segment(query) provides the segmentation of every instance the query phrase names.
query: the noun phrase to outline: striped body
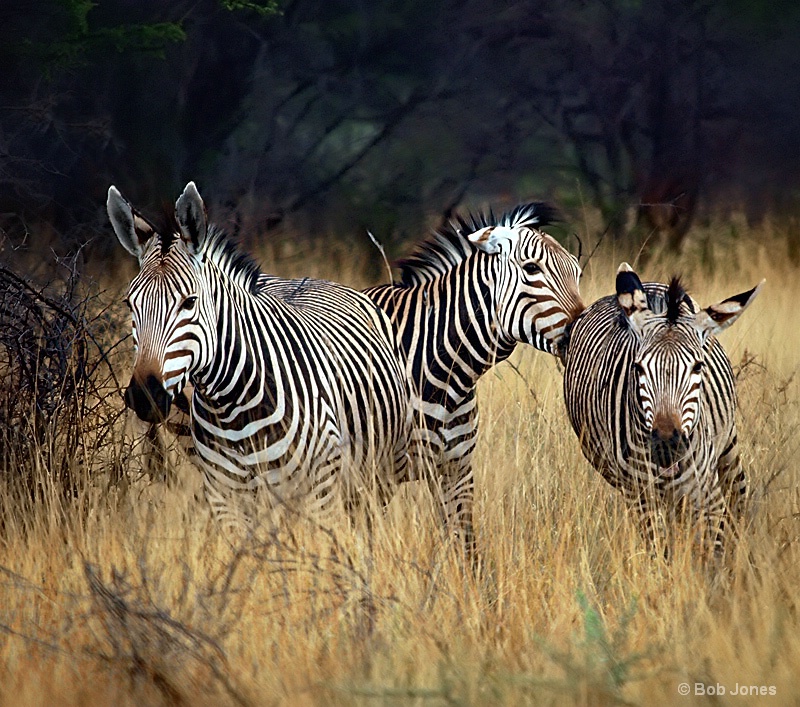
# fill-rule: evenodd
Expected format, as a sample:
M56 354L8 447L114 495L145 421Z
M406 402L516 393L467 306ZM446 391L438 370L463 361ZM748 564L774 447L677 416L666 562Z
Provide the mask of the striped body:
M191 435L205 479L205 490L216 516L226 525L247 526L260 507L302 502L313 512L324 513L340 497L349 508L360 503L362 493L377 490L383 498L406 476L409 424L408 387L390 320L365 296L341 285L316 280L282 281L263 274L217 230L204 224L204 208L192 183L175 205L181 232L162 236L116 194L108 209L118 235L132 244L124 208L132 214L130 222L145 230L136 236L141 269L128 290L137 355L127 403L144 419L165 419L171 401L191 382Z
M568 415L587 459L613 487L620 489L631 506L640 514L645 535L652 540L670 530L664 521L687 510L692 521L699 524L719 553L734 531L732 522L741 515L747 485L737 450L735 383L729 359L713 334L733 322L752 299L756 290L701 311L676 280L668 286L654 283L641 284L634 272L620 269L617 295L602 298L587 308L572 326L565 357L564 394Z
M553 213L543 204L529 204L496 219L492 214L456 221L419 246L415 254L401 263L402 282L369 288L365 292L392 318L406 357L406 371L411 383L411 402L415 417L410 453L417 473L431 480L445 519L462 538L469 553L473 550L472 505L474 492L472 460L479 423L475 387L480 376L510 355L519 341L554 354L567 324L582 308L578 287L580 272L577 260L552 238L534 226L547 224Z

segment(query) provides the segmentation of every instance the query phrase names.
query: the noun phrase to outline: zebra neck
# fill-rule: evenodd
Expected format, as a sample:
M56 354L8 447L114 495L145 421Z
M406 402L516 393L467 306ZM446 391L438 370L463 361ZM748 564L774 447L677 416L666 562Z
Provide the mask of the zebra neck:
M435 317L424 317L424 323L428 330L422 340L428 342L428 366L438 377L447 379L452 394L458 393L459 402L471 394L479 378L493 366L507 358L513 351L516 342L509 340L502 336L496 312L495 289L492 283L485 281L494 274L466 263L445 277L432 282L428 294L428 308L433 310Z
M217 321L217 345L209 365L194 375L195 386L205 406L220 415L232 414L234 410L245 411L258 407L260 416L268 415L275 411L278 394L273 368L275 364L271 355L272 349L265 340L259 340L259 330L267 331L269 327L263 308L251 306L248 312L243 311L248 303L224 291L220 299L222 303Z

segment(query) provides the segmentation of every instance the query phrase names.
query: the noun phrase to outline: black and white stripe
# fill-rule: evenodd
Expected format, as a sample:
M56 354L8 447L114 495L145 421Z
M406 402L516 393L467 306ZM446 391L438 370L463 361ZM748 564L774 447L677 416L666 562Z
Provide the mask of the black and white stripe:
M455 220L421 244L411 256L400 263L402 278L399 283L368 288L365 292L392 318L407 359L407 372L412 388L411 399L415 414L411 453L416 468L433 481L445 519L463 538L468 553L473 550L472 503L474 494L472 460L478 426L476 383L486 371L509 356L519 341L555 354L566 325L583 309L578 286L581 272L577 260L553 238L537 228L553 220L552 208L531 202L497 218L491 213Z
M365 491L377 490L385 501L395 484L405 478L410 420L407 380L390 320L363 294L334 283L313 280L283 281L260 273L252 261L236 249L221 231L207 225L205 207L193 183L189 183L176 204L176 228L163 234L131 207L113 186L109 190L108 213L121 244L139 259L141 269L128 290L137 355L125 402L145 421L163 421L172 402L188 382L195 388L191 400L191 436L204 474L206 495L219 519L226 525L246 525L258 507L302 501L315 513L328 509L338 496L350 507L359 503Z
M602 298L587 308L572 326L565 355L564 393L567 411L585 456L610 484L621 490L631 506L640 514L645 535L652 540L670 530L663 520L686 510L706 534L718 553L734 532L732 521L740 516L747 486L737 448L735 383L729 359L714 335L734 322L754 298L762 285L701 310L676 277L667 285L642 282L626 263L617 273L617 294Z

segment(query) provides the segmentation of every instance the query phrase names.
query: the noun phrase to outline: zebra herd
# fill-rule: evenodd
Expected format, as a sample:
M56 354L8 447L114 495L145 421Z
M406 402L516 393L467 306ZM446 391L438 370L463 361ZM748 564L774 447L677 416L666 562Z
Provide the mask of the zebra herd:
M560 358L564 366L564 395L568 415L586 458L641 514L643 532L652 542L673 516L688 512L719 555L735 533L747 486L737 451L734 380L730 364L714 334L733 323L752 301L761 286L701 310L676 278L668 285L645 283L624 263L617 275L617 293L585 307L579 291L579 260L541 229L554 219L554 210L541 203L524 204L496 218L492 213L451 220L401 263L401 281L359 292L325 280L285 280L265 274L216 227L208 223L206 207L191 181L176 202L173 224L160 230L111 186L106 207L117 238L141 265L127 292L137 357L124 402L143 420L160 423L190 383L190 434L203 473L206 498L222 525L248 531L260 510L303 507L320 516L340 504L352 514L370 498L385 506L402 482L420 479L430 483L444 523L474 559L472 460L478 428L476 381L522 342Z

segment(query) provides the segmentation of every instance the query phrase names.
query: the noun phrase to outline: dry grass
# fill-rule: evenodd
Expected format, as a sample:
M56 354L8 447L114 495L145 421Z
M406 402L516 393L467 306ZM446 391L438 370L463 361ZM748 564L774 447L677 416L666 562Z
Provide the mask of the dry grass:
M404 489L370 536L344 522L322 529L305 520L261 532L251 541L234 548L218 535L197 492L197 473L184 463L171 485L138 479L125 490L108 491L101 460L83 460L94 476L82 492L87 514L62 513L45 501L27 524L7 522L0 544L0 697L5 704L362 704L696 704L709 699L695 695L695 683L726 689L718 704L786 704L799 692L800 634L795 595L800 582L800 539L797 454L800 417L797 374L800 325L796 271L772 255L769 236L726 250L724 234L714 234L719 252L711 255L703 233L697 233L683 262L654 261L639 274L650 280L683 270L698 301L706 304L769 279L760 299L722 339L740 378L740 436L754 494L749 527L729 570L714 574L693 558L691 543L679 544L669 565L650 556L618 496L583 461L560 401L561 376L554 359L524 349L481 382L482 427L477 464L477 523L484 570L476 577L463 570L453 549L440 538L428 495L415 488ZM588 300L611 290L617 262L632 256L605 251L590 262L584 287ZM307 270L362 286L360 269L345 259L332 269L318 254ZM729 694L737 685L774 687L777 696L744 699ZM12 498L0 495L0 512L13 521ZM681 682L691 685L688 697L678 695ZM39 472L42 485L50 483L46 469Z

